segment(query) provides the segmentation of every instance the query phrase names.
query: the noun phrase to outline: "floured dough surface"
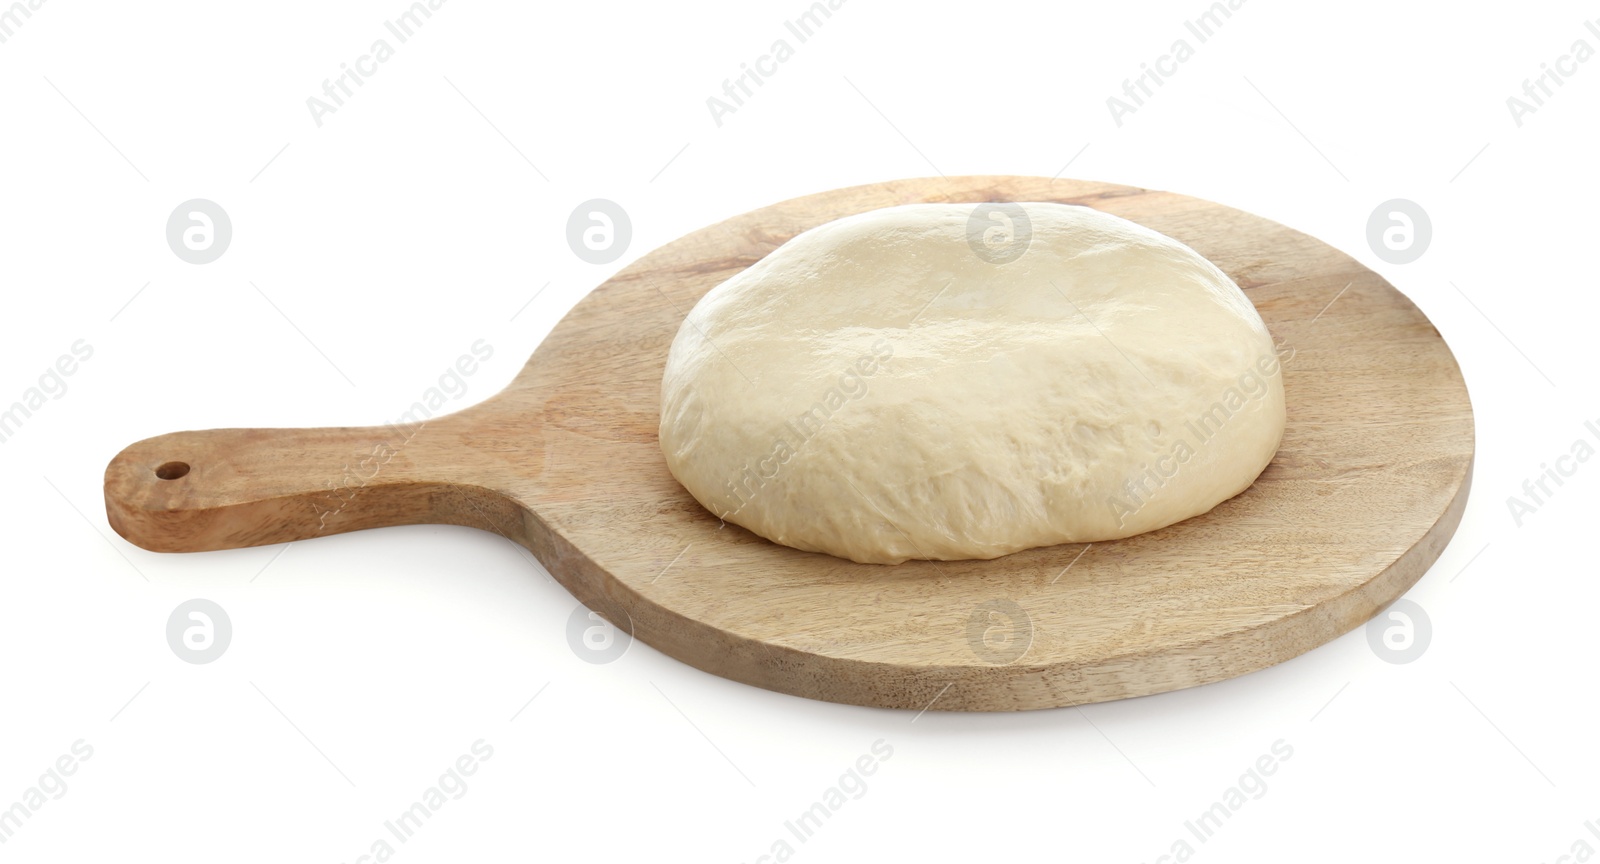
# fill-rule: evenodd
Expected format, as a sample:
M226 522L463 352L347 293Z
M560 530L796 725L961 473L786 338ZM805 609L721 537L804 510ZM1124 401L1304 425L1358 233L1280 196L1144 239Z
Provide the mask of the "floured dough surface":
M868 211L810 229L703 296L673 341L663 377L660 441L670 472L711 513L780 544L868 563L991 558L1032 547L1123 538L1200 514L1248 488L1275 455L1286 416L1278 352L1254 306L1225 274L1186 245L1128 221L1083 206L1030 204L919 204Z

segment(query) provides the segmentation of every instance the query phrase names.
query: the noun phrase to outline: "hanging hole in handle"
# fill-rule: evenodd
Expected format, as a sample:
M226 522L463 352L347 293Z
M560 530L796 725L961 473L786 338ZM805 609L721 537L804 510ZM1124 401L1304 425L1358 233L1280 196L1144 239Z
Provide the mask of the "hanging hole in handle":
M162 480L175 480L185 476L190 472L190 467L187 463L175 461L165 463L155 469L155 473L158 478Z

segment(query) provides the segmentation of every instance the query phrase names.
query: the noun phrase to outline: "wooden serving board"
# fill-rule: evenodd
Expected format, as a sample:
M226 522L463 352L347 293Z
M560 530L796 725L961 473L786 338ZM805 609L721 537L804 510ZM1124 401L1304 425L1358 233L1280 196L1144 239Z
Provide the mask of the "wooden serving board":
M646 255L597 288L560 322L508 388L480 405L412 427L232 430L175 433L132 444L109 464L104 484L109 524L128 540L153 551L195 551L278 543L373 527L431 522L484 527L524 545L581 601L660 651L719 676L813 699L919 710L1016 710L1073 705L1156 693L1227 679L1292 658L1362 624L1419 579L1453 535L1467 498L1475 443L1471 408L1459 367L1438 332L1414 305L1379 276L1321 241L1248 213L1182 195L1083 181L979 176L899 181L832 191L775 204L692 233ZM685 315L703 294L807 228L857 212L908 202L1050 201L1094 207L1176 237L1221 267L1248 293L1283 350L1288 423L1280 453L1250 489L1201 516L1133 539L1035 549L987 561L865 565L776 545L709 514L669 475L657 442L660 379L667 350Z

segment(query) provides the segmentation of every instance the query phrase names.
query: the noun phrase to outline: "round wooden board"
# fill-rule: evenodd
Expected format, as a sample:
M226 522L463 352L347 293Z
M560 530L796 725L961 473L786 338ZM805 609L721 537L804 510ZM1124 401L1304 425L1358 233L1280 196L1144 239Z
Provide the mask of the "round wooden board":
M1180 195L1098 183L1025 177L958 177L908 180L837 190L772 205L690 234L646 255L592 292L555 329L509 388L482 404L401 435L395 429L227 430L162 436L129 447L107 468L107 511L116 530L147 549L188 550L259 544L382 525L434 521L487 527L527 546L576 597L649 644L705 671L781 692L844 703L912 709L1001 711L1066 706L1156 693L1227 679L1295 657L1360 625L1413 584L1442 552L1466 505L1473 455L1473 415L1459 367L1429 319L1381 277L1323 242L1248 213ZM1289 420L1280 452L1251 488L1200 517L1130 539L1035 549L992 560L865 565L776 545L709 514L668 473L657 443L660 380L668 347L687 313L705 292L808 228L852 213L910 202L1050 201L1088 206L1138 222L1188 244L1227 272L1255 303L1281 350ZM358 491L329 515L328 474L370 446L393 450ZM178 457L195 466L185 478L152 483L153 468Z

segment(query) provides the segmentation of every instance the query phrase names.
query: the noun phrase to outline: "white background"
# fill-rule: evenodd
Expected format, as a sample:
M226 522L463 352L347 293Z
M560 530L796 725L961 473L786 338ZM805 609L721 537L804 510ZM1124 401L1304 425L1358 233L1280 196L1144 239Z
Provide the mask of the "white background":
M1119 128L1105 101L1171 45L1204 2L934 4L849 0L720 128L705 102L780 37L805 3L446 4L319 129L305 102L386 32L404 3L125 3L49 0L0 45L0 280L5 304L0 405L18 398L79 338L95 353L0 449L5 562L0 582L0 808L15 803L80 738L94 753L0 848L12 860L353 861L478 738L494 755L396 854L403 861L651 859L752 862L787 837L798 861L1027 859L1150 862L1187 837L1198 861L1559 860L1600 816L1594 729L1596 569L1592 545L1600 466L1591 461L1518 527L1506 501L1600 420L1594 373L1597 61L1589 61L1518 127L1505 101L1588 33L1594 3L1513 4L1492 10L1369 2L1317 5L1251 0ZM818 703L721 680L637 644L610 666L581 662L564 636L575 603L519 546L474 530L419 526L205 555L153 555L109 530L99 489L106 461L131 441L184 428L382 424L400 415L478 338L495 349L455 408L492 395L575 301L633 258L696 228L785 198L848 185L929 174L1058 174L1062 175L1184 192L1257 213L1322 238L1382 273L1427 312L1457 355L1475 402L1478 450L1472 498L1455 541L1408 596L1427 610L1433 639L1416 663L1385 663L1359 630L1282 666L1199 689L1088 707L1002 715L897 712ZM618 201L633 217L633 244L613 265L583 264L565 244L567 214L595 196ZM168 613L192 596L222 603L235 628L228 652L208 666L180 662L164 641ZM1411 265L1385 265L1367 245L1365 223L1379 201L1415 200L1432 215L1433 245ZM235 239L218 262L182 263L163 238L169 212L197 196L227 208ZM784 830L880 738L894 750L868 784L803 845ZM1206 844L1184 830L1280 738L1294 754Z

